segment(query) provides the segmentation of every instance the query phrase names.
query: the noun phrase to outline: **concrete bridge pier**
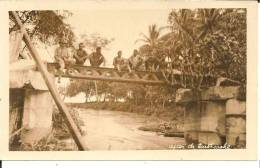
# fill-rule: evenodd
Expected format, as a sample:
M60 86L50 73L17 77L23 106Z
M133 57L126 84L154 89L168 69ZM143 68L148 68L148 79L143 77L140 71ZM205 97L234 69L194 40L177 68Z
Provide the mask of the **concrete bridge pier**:
M48 135L49 131L51 130L52 124L53 100L43 78L41 74L38 70L34 60L30 59L29 55L24 54L21 52L23 35L22 31L13 31L9 36L9 83L9 93L10 97L9 102L9 134L10 144L14 144L20 141L23 143L33 143ZM54 76L50 74L52 76L52 80L54 83Z
M51 96L48 90L37 90L33 89L31 90L25 90L24 111L23 122L22 122L26 129L25 128L22 132L21 137L22 142L27 143L33 143L38 141L50 133L52 126L53 101Z
M47 136L51 130L52 126L53 100L51 95L40 73L37 69L33 61L24 60L20 60L11 64L10 68L10 105L20 103L19 111L15 110L11 105L10 108L10 120L15 120L16 116L20 116L14 124L10 123L10 135L18 130L22 128L20 135L20 139L22 143L27 143L32 144ZM21 123L14 127L16 122ZM54 83L54 77L52 74L53 81ZM20 100L16 98L21 97Z
M246 143L246 107L245 98L241 98L241 88L238 86L220 86L218 87L211 87L207 89L200 91L196 91L189 89L181 89L177 90L176 97L176 103L180 105L185 107L184 131L184 135L186 144L193 144L197 147L198 144L209 145L222 145L227 144L237 148L245 147Z

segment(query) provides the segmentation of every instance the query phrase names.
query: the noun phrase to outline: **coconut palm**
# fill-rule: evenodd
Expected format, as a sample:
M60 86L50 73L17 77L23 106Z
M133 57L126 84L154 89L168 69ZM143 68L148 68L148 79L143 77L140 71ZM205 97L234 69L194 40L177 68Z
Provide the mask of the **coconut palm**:
M220 25L219 26L220 21L222 14L221 16L221 11L216 9L198 9L198 14L197 16L199 24L197 27L197 30L199 33L197 37L197 41L198 40L206 36L207 33L211 33L212 34L215 30L219 29Z
M158 28L156 24L151 24L153 25L150 25L148 30L148 35L146 35L143 33L139 34L143 37L136 40L136 42L137 42L141 41L145 43L145 45L147 45L152 49L153 49L160 43L160 39L161 31L165 28Z

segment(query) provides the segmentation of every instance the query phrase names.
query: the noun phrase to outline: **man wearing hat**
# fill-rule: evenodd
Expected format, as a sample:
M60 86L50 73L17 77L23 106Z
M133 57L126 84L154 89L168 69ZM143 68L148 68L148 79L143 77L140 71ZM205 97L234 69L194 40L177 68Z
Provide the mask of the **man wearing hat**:
M67 41L65 39L61 39L59 43L59 47L57 48L56 48L54 57L55 59L55 63L56 61L59 65L59 68L60 72L65 73L65 68L67 65L74 64L75 62L75 58L74 60L73 55L69 49L67 45Z

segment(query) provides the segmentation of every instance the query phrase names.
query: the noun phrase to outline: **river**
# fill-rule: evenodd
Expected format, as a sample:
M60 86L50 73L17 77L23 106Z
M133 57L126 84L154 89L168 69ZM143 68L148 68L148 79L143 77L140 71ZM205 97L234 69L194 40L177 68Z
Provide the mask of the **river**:
M80 118L83 120L84 124L83 128L86 133L83 137L89 150L158 150L169 149L169 146L174 145L179 145L184 144L184 139L177 137L165 137L154 132L150 132L138 130L138 129L146 120L147 116L135 113L122 112L116 111L100 110L84 109L78 108Z

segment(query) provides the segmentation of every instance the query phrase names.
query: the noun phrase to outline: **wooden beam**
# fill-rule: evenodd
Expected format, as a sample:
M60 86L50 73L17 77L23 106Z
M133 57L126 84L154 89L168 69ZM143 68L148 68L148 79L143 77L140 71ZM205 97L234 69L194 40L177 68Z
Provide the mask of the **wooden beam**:
M58 108L63 117L74 140L77 145L79 150L87 150L87 148L76 125L67 108L60 97L56 88L48 72L37 51L33 45L29 36L26 31L23 27L23 25L19 17L15 11L11 11L11 13L14 18L16 23L23 32L24 34L23 38L25 43L27 46L32 56L35 61L38 68L41 73L46 84Z
M58 65L57 63L47 63L47 67L48 71L56 76L60 76L66 78L70 78L90 80L98 80L111 82L115 82L134 83L148 85L163 85L167 86L178 87L183 86L182 78L185 77L186 81L184 81L187 87L195 87L191 85L191 80L195 77L191 74L182 74L176 71L176 72L170 75L166 76L161 72L139 71L135 71L131 73L127 71L122 71L118 72L116 69L112 68L97 67L78 65L72 65L66 68L73 70L71 71L75 70L78 72L61 74L57 73ZM201 86L202 88L211 86L215 86L217 78L210 75L205 75L202 82ZM109 73L111 75L105 75Z
M87 80L97 80L113 82L134 83L140 84L155 85L170 85L159 72L155 72L137 71L130 73L127 71L122 71L118 72L118 71L112 68L96 67L87 66L75 65L70 66L69 68L79 71L77 72L71 73L65 72L67 73L60 75L57 71L57 67L59 66L55 63L48 63L47 66L48 71L56 76L60 76L66 78L84 79ZM148 78L146 79L143 77L146 76L153 78L153 79ZM110 74L111 75L106 75L106 74Z
M87 70L93 71L93 70L101 72L112 72L123 73L121 74L126 73L130 73L127 71L123 70L119 72L113 68L101 67L96 67L80 65L73 65L71 66L70 67L70 68L84 71L89 71ZM133 72L141 76L149 74L152 75L154 74L155 75L163 77L161 72L142 71L137 71ZM47 63L47 68L49 72L54 73L58 68L58 64L56 63Z
M82 79L89 80L96 80L112 82L132 83L142 84L151 85L171 85L168 83L165 82L167 81L155 80L148 80L136 79L132 79L113 77L94 76L90 75L72 74L64 74L60 76L66 78ZM56 78L57 77L61 75L55 74Z

